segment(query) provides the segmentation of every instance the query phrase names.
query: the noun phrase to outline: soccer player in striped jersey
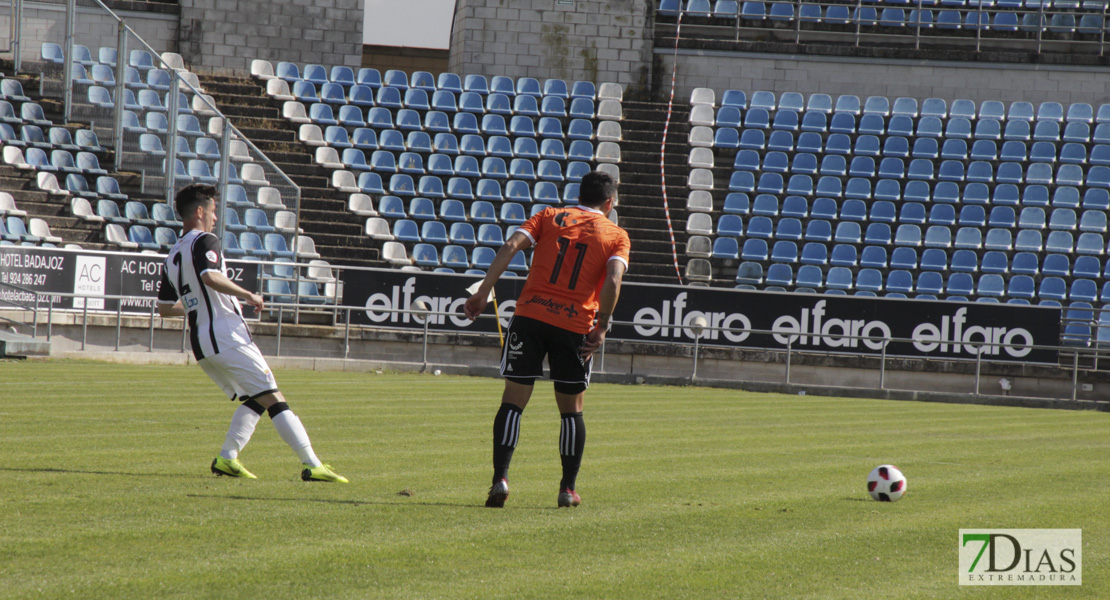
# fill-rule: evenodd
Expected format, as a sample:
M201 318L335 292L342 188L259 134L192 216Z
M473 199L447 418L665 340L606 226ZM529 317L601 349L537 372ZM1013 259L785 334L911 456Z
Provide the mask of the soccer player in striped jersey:
M563 471L557 503L560 507L578 506L581 500L575 488L585 442L583 411L584 391L588 386L593 354L603 343L628 265L630 242L627 233L606 217L617 204L617 186L608 174L594 170L581 180L579 206L550 207L535 215L512 234L494 258L477 292L468 299L464 309L467 316L474 319L484 311L490 291L516 253L534 247L532 267L516 305L503 348L500 372L506 381L501 405L494 421L493 460L494 466L493 483L486 502L487 507L502 507L509 493L507 475L512 455L518 441L521 415L530 398L535 380L543 376L543 360L546 355L562 420L559 447Z
M266 361L252 339L238 303L240 299L260 312L264 307L263 297L239 286L226 276L220 241L212 232L216 221L216 187L195 183L180 190L175 198L175 207L183 223L183 235L171 249L165 261L158 295L158 310L163 317L186 316L193 353L202 369L230 398L242 402L233 415L222 449L210 466L214 474L254 479L253 475L238 461L238 455L250 439L263 413L267 412L280 436L295 452L303 463L301 475L303 481L349 482L320 461L313 450L307 433L300 420L289 408Z

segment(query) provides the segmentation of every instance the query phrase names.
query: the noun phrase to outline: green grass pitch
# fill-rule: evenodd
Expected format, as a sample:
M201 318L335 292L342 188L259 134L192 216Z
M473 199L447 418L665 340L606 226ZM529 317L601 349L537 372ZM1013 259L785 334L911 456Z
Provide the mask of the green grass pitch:
M583 506L556 510L559 420L548 382L540 383L525 416L510 476L512 493L504 511L482 508L490 477L490 436L502 384L494 379L278 370L278 382L311 436L318 454L353 482L349 485L303 483L295 457L264 418L241 459L260 479L253 481L216 478L208 472L234 408L197 367L131 366L85 362L4 362L0 372L0 598L289 598L845 598L1110 598L1110 414L759 394L713 389L596 385L586 395L588 441L579 485ZM957 586L959 528L1082 528L1084 585L1070 588ZM902 468L910 481L907 497L894 504L873 503L864 491L867 472L886 461Z

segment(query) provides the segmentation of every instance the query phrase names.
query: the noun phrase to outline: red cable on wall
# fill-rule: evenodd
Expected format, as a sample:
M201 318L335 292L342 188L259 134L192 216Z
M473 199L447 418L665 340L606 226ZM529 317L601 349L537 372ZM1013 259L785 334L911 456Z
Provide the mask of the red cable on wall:
M663 204L672 251L672 255L677 277L680 285L682 284L682 276L677 256L677 249L669 207L666 183L665 164L667 136L671 119L676 81L678 43L683 13L680 9L676 23L674 55L672 66L672 76L670 93L664 126L660 152L661 183L662 187Z

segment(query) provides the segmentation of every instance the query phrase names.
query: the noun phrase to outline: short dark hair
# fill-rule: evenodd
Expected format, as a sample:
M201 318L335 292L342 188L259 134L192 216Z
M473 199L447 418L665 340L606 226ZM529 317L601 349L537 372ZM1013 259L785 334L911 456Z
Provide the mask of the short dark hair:
M596 207L601 205L607 200L616 196L617 192L617 185L609 174L596 170L588 173L581 179L579 198L580 204L590 207Z
M197 183L188 185L180 190L175 197L175 207L179 217L184 220L192 215L199 206L217 198L217 190L215 186Z

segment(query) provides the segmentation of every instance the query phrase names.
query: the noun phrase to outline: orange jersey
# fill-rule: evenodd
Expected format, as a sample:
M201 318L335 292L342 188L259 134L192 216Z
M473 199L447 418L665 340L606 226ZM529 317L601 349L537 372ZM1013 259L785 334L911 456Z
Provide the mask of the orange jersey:
M529 275L515 307L515 314L535 319L576 333L588 333L592 326L599 303L600 293L609 260L619 260L628 266L630 243L628 234L598 210L582 206L561 208L547 208L530 219L518 229L529 237L534 247L533 261Z

